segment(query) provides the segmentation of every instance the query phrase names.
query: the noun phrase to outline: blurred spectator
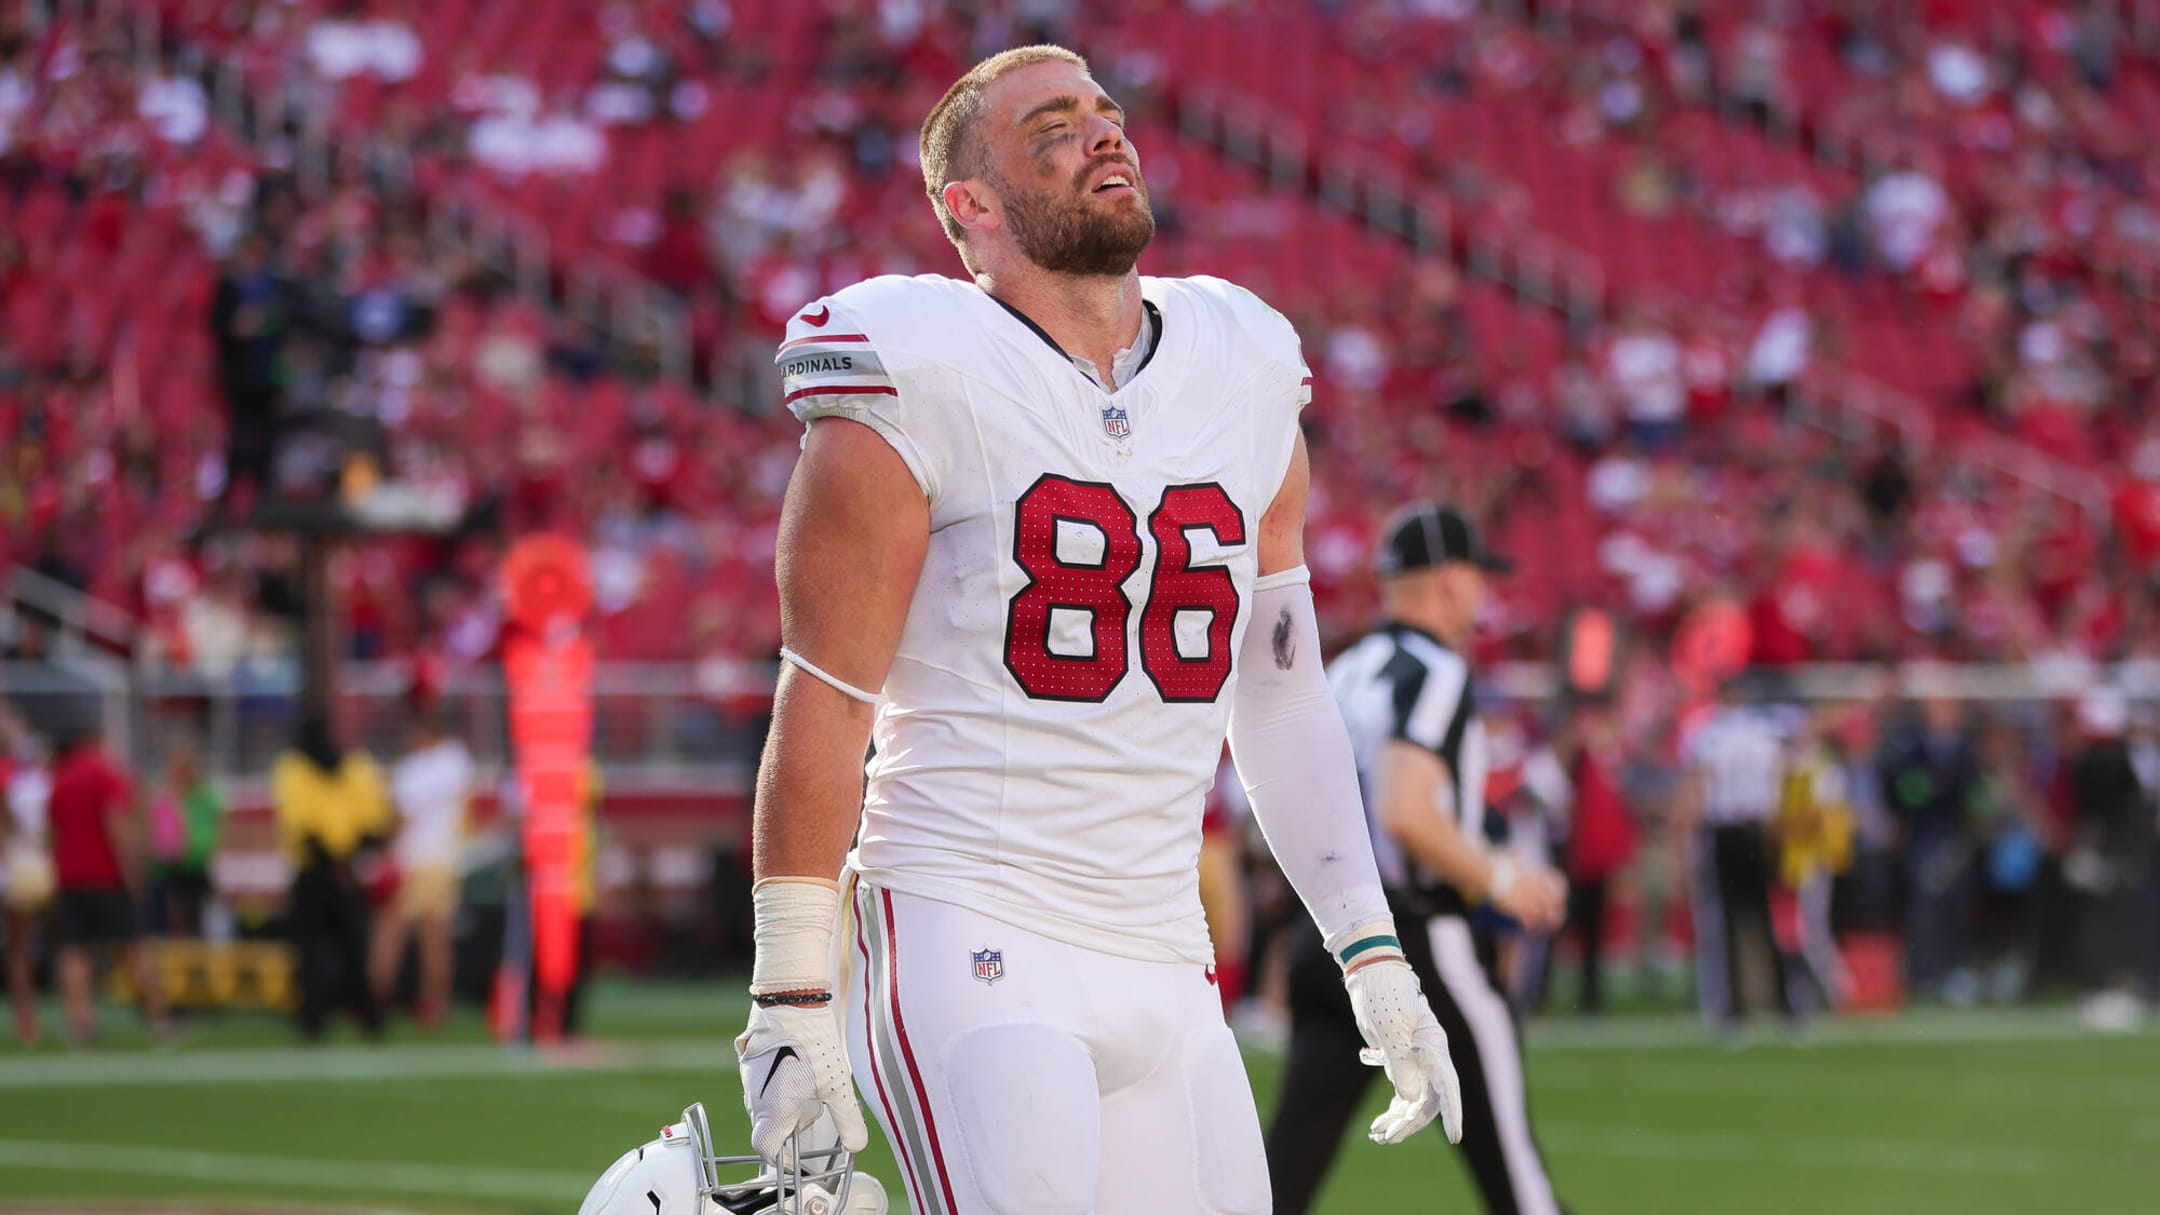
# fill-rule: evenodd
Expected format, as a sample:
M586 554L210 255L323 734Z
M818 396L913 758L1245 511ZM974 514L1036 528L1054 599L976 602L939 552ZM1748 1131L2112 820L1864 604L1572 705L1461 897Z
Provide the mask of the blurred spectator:
M1975 793L1974 814L1985 858L1981 885L1978 946L1974 960L1991 999L2006 1003L2024 995L2032 969L2031 957L2036 941L2037 894L2044 859L2042 807L2029 782L2023 745L2014 729L1997 721L1984 729L1978 746L1979 778Z
M1769 826L1781 802L1786 760L1782 731L1768 710L1747 700L1748 684L1730 676L1721 681L1716 705L1682 745L1683 784L1679 817L1690 869L1697 954L1698 999L1706 1025L1723 1036L1737 1033L1751 1008L1765 1002L1789 1022L1797 1022L1803 1008L1794 1000L1770 907L1772 877ZM1767 988L1767 1002L1756 998Z
M1561 433L1577 449L1586 453L1602 451L1617 431L1616 411L1602 379L1582 360L1572 357L1561 364L1554 376L1556 405Z
M1771 259L1783 266L1798 270L1811 270L1822 262L1827 250L1828 238L1821 200L1813 190L1804 185L1790 185L1774 191L1763 225L1763 246Z
M573 114L565 105L544 112L521 107L492 112L474 121L469 132L469 151L475 162L513 179L530 174L561 175L593 172L607 160L607 143L599 127Z
M1752 390L1781 405L1787 400L1793 386L1808 368L1813 340L1813 323L1805 304L1795 301L1776 306L1763 320L1750 344L1746 360L1746 379Z
M1971 903L1974 844L1971 834L1971 811L1980 774L1956 701L1934 694L1921 702L1919 719L1889 743L1878 769L1886 804L1899 824L1905 864L1907 915L1906 935L1908 986L1915 995L1942 995L1953 972L1966 958Z
M1805 714L1790 753L1772 833L1776 843L1781 896L1793 899L1796 912L1792 917L1795 935L1791 950L1812 991L1813 1007L1828 1010L1846 1003L1849 984L1832 929L1832 896L1835 879L1852 865L1855 829L1845 763L1826 707Z
M369 76L388 84L410 80L418 71L424 59L424 48L409 24L388 17L376 16L366 20L327 18L317 20L306 34L305 49L315 71L328 80L339 81L358 76Z
M421 978L415 1016L424 1027L438 1026L448 1011L453 973L452 930L457 908L466 819L477 784L473 760L465 745L444 729L439 707L416 708L408 751L391 770L390 793L398 822L394 853L398 870L397 890L374 929L369 975L378 1002L393 1003L407 943L417 937Z
M2138 445L2132 456L2129 477L2123 480L2115 491L2111 503L2111 516L2116 540L2129 564L2131 573L2149 587L2160 579L2160 439L2149 439Z
M188 76L176 74L151 79L143 83L137 102L138 113L165 142L176 144L192 144L201 139L209 127L209 101L200 83Z
M286 911L298 958L299 1028L308 1041L321 1041L332 1013L341 1008L352 1010L369 1037L381 1038L383 1019L367 974L370 908L360 869L387 837L394 820L378 766L365 752L347 749L337 739L330 721L314 712L302 720L291 747L278 757L271 771L272 798L282 847L295 872Z
M242 236L217 284L209 316L217 353L220 387L227 409L229 429L221 508L243 481L258 499L269 492L279 426L284 349L292 327L291 290L272 268L269 239L257 231Z
M1865 213L1874 237L1876 254L1886 266L1900 275L1913 269L1933 246L1938 230L1950 213L1950 199L1936 177L1910 164L1878 177L1866 192Z
M1861 476L1861 500L1868 512L1873 540L1878 547L1886 547L1895 543L1897 532L1913 499L1915 487L1902 440L1893 436L1884 442L1866 463Z
M1726 64L1726 89L1754 121L1766 124L1787 110L1789 87L1786 75L1786 52L1784 35L1763 20L1753 20L1743 25L1731 42Z
M1627 868L1636 850L1636 831L1621 786L1620 745L1609 715L1599 710L1580 710L1571 728L1555 740L1554 752L1567 769L1570 794L1564 864L1568 885L1567 923L1577 934L1580 953L1579 1012L1595 1018L1604 1011L1604 960L1607 946L1608 910L1615 880Z
M1631 439L1646 451L1656 452L1679 439L1686 412L1687 390L1681 371L1680 347L1672 334L1649 314L1638 312L1625 319L1607 350L1606 375L1624 413Z
M2064 862L2065 881L2081 897L2082 1017L2091 1028L2114 1031L2133 1029L2142 1011L2134 990L2139 947L2149 930L2137 922L2146 867L2153 845L2153 806L2132 759L2126 737L2128 706L2120 693L2105 687L2088 691L2077 706L2083 746L2072 762L2070 776L2075 817L2073 842Z
M99 955L116 952L132 967L145 1016L153 1032L162 1036L168 1031L164 996L146 954L137 948L147 852L140 805L131 776L107 754L97 730L91 728L61 736L52 770L48 812L57 887L55 923L58 974L72 1040L88 1045L97 1035L93 985Z
M0 908L4 908L6 924L6 982L19 1042L25 1047L34 1046L39 1035L32 978L41 926L56 889L56 875L48 835L48 806L52 780L39 741L4 704L0 704Z
M600 6L599 24L607 45L603 60L603 78L593 86L586 100L586 114L604 124L642 124L671 109L678 70L670 51L641 28L634 9L628 4L613 3Z
M1642 144L1635 149L1619 179L1616 191L1616 202L1622 210L1637 217L1654 220L1665 217L1676 205L1680 188L1676 176L1667 160L1652 144Z
M204 914L213 892L212 869L223 833L225 794L203 771L194 744L182 740L168 750L166 780L151 804L163 932L176 937L199 937L204 931Z
M654 281L680 297L686 296L707 281L713 273L705 252L702 227L698 218L695 196L685 189L669 192L664 203L660 232L647 253L648 273Z

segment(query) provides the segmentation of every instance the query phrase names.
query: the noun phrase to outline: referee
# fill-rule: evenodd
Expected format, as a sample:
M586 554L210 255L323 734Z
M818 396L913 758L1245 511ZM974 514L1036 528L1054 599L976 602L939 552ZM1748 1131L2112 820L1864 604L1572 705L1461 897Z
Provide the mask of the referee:
M1778 1010L1789 1022L1798 1020L1770 916L1771 846L1767 826L1782 800L1786 761L1784 732L1766 709L1748 702L1745 677L1732 676L1720 683L1718 706L1683 742L1684 777L1678 823L1688 845L1701 1012L1709 1026L1725 1036L1737 1032L1745 1010L1745 977L1753 970L1765 971Z
M1486 901L1533 929L1552 930L1563 918L1566 884L1551 870L1522 868L1484 845L1486 740L1465 655L1486 572L1505 572L1509 565L1484 549L1467 518L1455 510L1418 503L1391 519L1376 560L1388 620L1334 661L1329 676L1354 746L1376 855L1406 953L1448 1038L1465 1103L1461 1148L1488 1210L1496 1215L1545 1215L1560 1210L1530 1131L1521 1052L1509 1007L1479 958L1465 913ZM1266 1143L1276 1215L1307 1212L1375 1072L1355 1062L1362 1043L1336 964L1315 933L1307 932L1292 945L1290 983L1292 1029L1283 1090Z

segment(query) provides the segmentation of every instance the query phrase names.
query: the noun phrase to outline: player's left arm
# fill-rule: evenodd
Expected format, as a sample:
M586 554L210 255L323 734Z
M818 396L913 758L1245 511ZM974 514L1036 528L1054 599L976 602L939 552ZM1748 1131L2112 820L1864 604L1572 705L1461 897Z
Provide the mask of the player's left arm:
M1297 438L1283 483L1261 522L1253 612L1238 658L1238 676L1231 708L1229 742L1253 812L1284 874L1303 900L1344 972L1356 1019L1369 1048L1361 1057L1384 1068L1397 1095L1369 1132L1377 1142L1399 1142L1438 1116L1450 1141L1461 1140L1461 1096L1445 1038L1408 966L1380 883L1365 820L1351 743L1325 677L1309 575L1303 564L1302 535L1309 482L1309 461L1302 436Z
M1377 935L1393 939L1392 922L1374 861L1350 741L1326 680L1308 573L1303 563L1302 536L1309 482L1309 461L1302 435L1296 441L1284 481L1261 522L1252 618L1244 637L1230 716L1229 743L1253 812L1281 866L1334 951L1353 944L1350 933L1362 926L1385 926Z

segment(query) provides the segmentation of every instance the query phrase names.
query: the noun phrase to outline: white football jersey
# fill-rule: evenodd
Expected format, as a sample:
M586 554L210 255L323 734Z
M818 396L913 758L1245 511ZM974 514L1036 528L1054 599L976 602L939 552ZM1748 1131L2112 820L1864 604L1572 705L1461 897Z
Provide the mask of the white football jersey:
M804 421L835 415L870 425L899 452L930 502L929 550L876 717L863 827L852 863L876 885L975 908L1043 935L1138 959L1205 962L1212 958L1195 880L1203 803L1220 757L1257 564L1259 523L1286 476L1310 382L1293 326L1248 291L1214 278L1140 280L1158 327L1154 351L1116 392L1105 392L1031 322L967 281L887 275L814 302L791 322L779 355L789 407Z

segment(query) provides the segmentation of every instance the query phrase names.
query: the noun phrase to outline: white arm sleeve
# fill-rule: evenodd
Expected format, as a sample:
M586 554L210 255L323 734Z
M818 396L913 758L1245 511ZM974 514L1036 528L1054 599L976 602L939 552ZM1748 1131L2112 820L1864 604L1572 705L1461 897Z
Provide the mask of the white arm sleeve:
M1286 878L1297 892L1334 953L1353 930L1391 920L1375 864L1350 741L1325 676L1308 570L1302 566L1258 579L1253 596L1254 613L1243 642L1229 725L1229 745L1253 812Z

